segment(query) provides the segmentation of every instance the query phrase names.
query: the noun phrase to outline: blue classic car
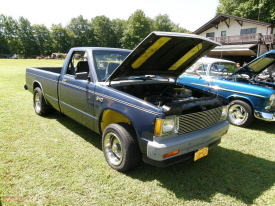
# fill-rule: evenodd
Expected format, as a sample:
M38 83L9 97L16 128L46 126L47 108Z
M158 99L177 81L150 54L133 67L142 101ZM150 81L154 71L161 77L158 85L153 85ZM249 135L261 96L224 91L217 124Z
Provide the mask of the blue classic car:
M234 62L225 60L210 58L201 58L183 74L178 78L178 83L201 89L215 93L227 98L229 102L228 120L231 124L244 127L250 125L253 121L255 117L267 121L275 121L275 83L273 82L259 81L259 74L275 63L275 49L260 56L243 67L239 69L236 66Z

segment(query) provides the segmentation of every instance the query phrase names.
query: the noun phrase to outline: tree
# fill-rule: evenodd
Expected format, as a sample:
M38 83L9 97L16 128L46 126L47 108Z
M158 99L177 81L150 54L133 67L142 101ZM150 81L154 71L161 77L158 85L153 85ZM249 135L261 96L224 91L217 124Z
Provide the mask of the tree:
M119 19L114 19L116 20L112 20L112 28L114 32L114 42L113 46L116 48L122 48L122 44L121 40L123 37L123 33L125 29L127 22L127 21Z
M187 30L186 29L179 26L178 24L172 23L173 28L172 31L173 32L187 33L191 33L191 31Z
M166 14L164 15L159 15L154 18L153 25L155 31L166 31L171 32L173 29L173 24L169 18L170 17Z
M35 55L39 55L39 49L37 44L36 43L34 35L33 29L29 21L23 17L20 17L18 23L18 32L17 32L19 40L20 40L21 47L22 49L20 53L22 53L26 55L24 56Z
M219 0L220 3L218 7L217 6L216 14L227 14L240 17L245 18L262 21L265 22L273 24L275 23L275 1L273 0Z
M52 46L51 48L52 42L52 41L49 29L45 26L43 25L33 25L33 29L36 45L38 46L39 54L42 55L47 55L51 54Z
M5 54L5 53L8 54L9 52L9 48L7 40L5 36L5 25L4 27L5 16L1 14L0 17L0 54ZM0 56L1 58L1 55Z
M2 35L4 39L3 42L4 44L1 46L6 45L5 50L10 53L19 53L19 40L17 32L18 32L18 22L11 17L12 16L7 16L1 15L2 29Z
M123 48L132 49L136 47L147 35L152 32L152 28L150 23L150 19L146 17L143 11L142 10L138 10L135 12L129 17L122 41Z
M96 46L107 47L113 47L117 44L116 43L115 33L113 29L111 20L107 17L103 15L104 16L98 16L92 19L91 22L93 28L95 41L96 41Z
M92 45L94 41L93 36L93 32L91 24L87 19L84 19L82 15L81 15L76 18L71 19L70 23L68 24L67 28L73 35L73 45L78 47L81 46L90 46Z
M62 27L62 25L60 24L57 25L53 24L51 28L52 32L51 31L51 36L53 40L53 48L55 52L63 53L67 53L72 46L73 38L74 36L72 32L71 32L66 28Z

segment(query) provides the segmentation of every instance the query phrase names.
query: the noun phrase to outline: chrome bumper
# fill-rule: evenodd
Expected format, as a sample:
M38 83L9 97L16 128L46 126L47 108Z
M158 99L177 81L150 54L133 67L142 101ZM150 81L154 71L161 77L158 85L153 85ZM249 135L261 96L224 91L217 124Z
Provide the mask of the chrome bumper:
M162 161L166 159L162 156L165 154L178 150L180 154L170 157L172 159L183 154L195 151L203 147L208 146L212 143L220 139L224 133L225 134L229 127L229 121L223 121L209 128L203 129L199 131L189 133L189 134L176 135L176 138L172 136L170 140L161 141L157 142L157 141L148 142L147 149L147 157L153 160L158 161Z
M254 116L259 119L267 121L275 121L275 112L273 113L259 112L261 111L254 111Z

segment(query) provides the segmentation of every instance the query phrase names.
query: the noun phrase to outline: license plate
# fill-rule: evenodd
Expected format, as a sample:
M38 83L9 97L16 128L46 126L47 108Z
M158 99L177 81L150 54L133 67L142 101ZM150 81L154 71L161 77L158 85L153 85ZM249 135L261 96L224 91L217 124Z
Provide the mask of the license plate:
M204 147L200 149L196 152L195 151L194 160L195 161L199 159L208 155L208 147Z

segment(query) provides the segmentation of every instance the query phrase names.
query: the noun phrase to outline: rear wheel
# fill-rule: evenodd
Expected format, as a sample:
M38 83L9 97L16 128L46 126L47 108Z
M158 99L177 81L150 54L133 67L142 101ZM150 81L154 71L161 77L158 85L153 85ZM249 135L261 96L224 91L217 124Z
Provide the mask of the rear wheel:
M104 131L102 138L102 149L106 160L109 165L114 169L120 172L125 172L130 170L136 167L140 163L141 159L141 154L139 148L138 143L135 137L135 134L132 127L125 123L117 123L115 124L109 124Z
M249 125L253 122L254 118L253 112L251 106L247 103L243 101L237 100L233 100L235 101L230 102L229 106L228 115L228 121L233 125L245 127Z
M34 109L36 113L37 114L41 116L47 115L48 114L53 110L52 107L46 104L42 91L39 87L38 87L34 89L33 96L33 103Z

